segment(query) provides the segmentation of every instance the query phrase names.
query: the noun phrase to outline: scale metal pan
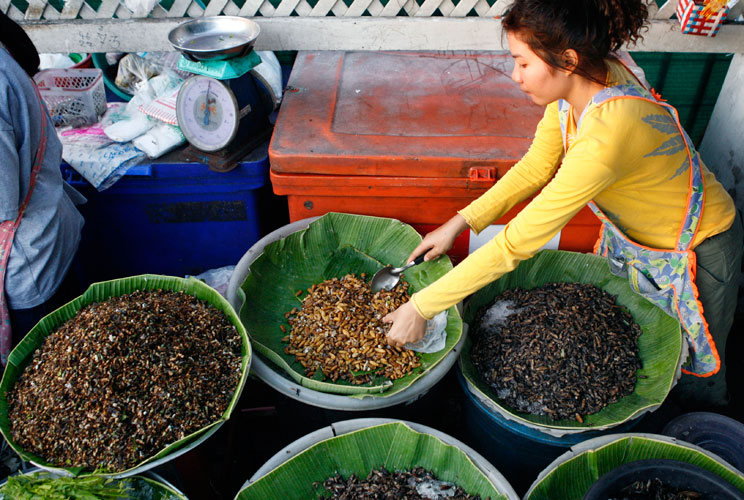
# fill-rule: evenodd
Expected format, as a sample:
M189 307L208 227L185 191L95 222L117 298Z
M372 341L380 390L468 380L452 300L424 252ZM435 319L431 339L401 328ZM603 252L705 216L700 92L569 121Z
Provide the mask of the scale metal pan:
M181 52L192 61L211 61L227 59L244 55L250 52L260 31L259 25L250 19L234 16L225 16L220 15L198 18L184 22L169 32L168 39L175 49Z

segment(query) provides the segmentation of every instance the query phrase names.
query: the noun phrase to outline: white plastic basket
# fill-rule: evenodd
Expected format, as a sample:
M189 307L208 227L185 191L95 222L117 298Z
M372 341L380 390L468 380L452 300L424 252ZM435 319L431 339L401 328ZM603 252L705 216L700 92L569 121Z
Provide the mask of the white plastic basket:
M106 110L106 101L102 70L95 68L81 68L79 69L49 69L40 71L34 77L42 97L47 106L55 126L69 125L74 127L78 127L95 123Z

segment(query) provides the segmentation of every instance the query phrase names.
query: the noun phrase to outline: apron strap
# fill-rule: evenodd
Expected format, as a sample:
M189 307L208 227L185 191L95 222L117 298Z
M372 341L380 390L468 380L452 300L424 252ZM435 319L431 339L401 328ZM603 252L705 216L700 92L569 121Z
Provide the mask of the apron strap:
M704 203L704 178L699 155L692 146L692 142L682 127L676 109L669 104L656 100L646 88L639 85L619 85L604 89L593 96L577 124L577 130L581 124L581 119L590 107L599 105L610 100L622 98L634 98L654 103L666 109L673 119L680 135L682 143L670 146L684 147L687 151L690 170L687 203L685 215L677 235L675 249L679 251L685 251L690 249L702 218ZM562 136L565 153L568 148L568 121L570 105L564 100L559 100L559 119L562 131ZM588 204L592 210L603 223L609 223L617 230L607 216L600 209L593 201Z
M41 128L40 141L35 157L31 172L28 191L18 210L18 214L15 220L4 221L0 226L0 362L5 366L12 347L12 332L10 322L10 318L5 291L5 278L14 236L19 226L24 213L30 201L45 154L47 139L47 127L48 121L44 103L35 83L31 80L40 104L41 118Z

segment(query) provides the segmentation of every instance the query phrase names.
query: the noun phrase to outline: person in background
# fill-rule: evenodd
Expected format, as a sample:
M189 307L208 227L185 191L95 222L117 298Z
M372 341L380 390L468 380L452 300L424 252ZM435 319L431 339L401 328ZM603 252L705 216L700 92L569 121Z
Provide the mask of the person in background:
M547 107L530 148L521 160L487 192L423 239L410 255L409 261L424 253L427 261L446 253L462 230L482 231L519 202L543 189L499 234L434 283L412 295L411 300L382 319L392 323L387 342L398 347L423 337L426 321L529 259L588 204L603 224L596 252L607 257L613 273L630 277L631 287L678 319L691 352L683 376L673 393L687 409L726 405L728 398L723 362L728 334L733 322L742 259L742 223L731 197L704 164L681 126L674 109L645 87L614 55L624 44L637 42L649 15L644 0L516 0L501 20L514 62L512 78L535 103Z
M69 272L79 244L84 221L74 204L84 202L85 198L63 181L60 170L62 147L49 114L32 79L39 67L39 54L23 29L0 11L0 179L0 302L0 357L4 366L10 351L41 318L79 293L73 274Z

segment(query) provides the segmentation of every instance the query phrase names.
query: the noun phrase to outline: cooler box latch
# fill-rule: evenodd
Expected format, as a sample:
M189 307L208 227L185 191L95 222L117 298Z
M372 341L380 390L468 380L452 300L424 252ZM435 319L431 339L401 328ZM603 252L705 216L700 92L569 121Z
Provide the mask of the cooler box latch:
M496 176L496 167L492 166L478 166L469 168L468 183L468 187L477 188L487 188L494 184L497 179Z

